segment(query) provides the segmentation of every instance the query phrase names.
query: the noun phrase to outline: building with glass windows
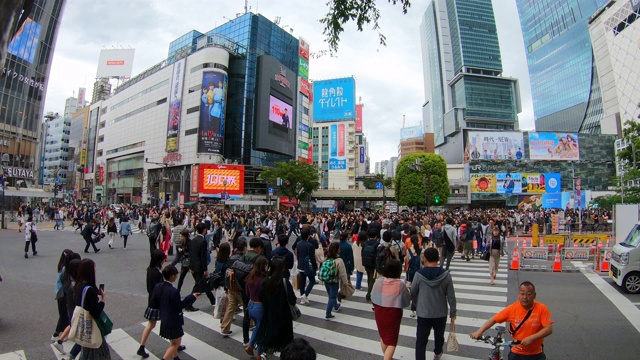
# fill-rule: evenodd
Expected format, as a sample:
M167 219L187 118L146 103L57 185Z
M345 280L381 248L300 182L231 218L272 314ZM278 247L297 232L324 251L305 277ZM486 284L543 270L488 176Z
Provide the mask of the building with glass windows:
M456 157L462 159L462 142L456 140L463 128L473 128L503 130L513 130L518 128L518 114L521 110L520 98L517 79L503 77L500 50L491 0L431 0L423 16L420 28L423 61L425 94L426 100L423 109L425 132L433 132L436 149L439 154L458 154L446 161L453 161Z
M44 140L44 149L43 184L51 186L57 184L64 186L67 184L69 156L69 138L71 127L71 120L67 117L58 117L47 121L44 126L46 133Z
M530 76L536 131L559 131L597 133L601 131L599 124L603 116L602 98L587 25L589 17L608 0L516 0L519 14Z
M26 178L27 184L32 184L43 176L38 171L40 159L36 159L40 129L44 115L43 110L49 74L65 0L35 0L27 19L19 29L11 29L15 34L8 47L5 65L0 74L0 154L9 154L8 167L18 170L29 170L14 172L19 174L30 173ZM10 176L7 180L9 185L13 187L20 178L16 176L15 182Z

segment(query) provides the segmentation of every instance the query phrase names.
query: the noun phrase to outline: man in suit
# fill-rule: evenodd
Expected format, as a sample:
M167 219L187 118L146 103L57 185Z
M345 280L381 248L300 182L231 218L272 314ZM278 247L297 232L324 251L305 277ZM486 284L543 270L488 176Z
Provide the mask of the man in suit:
M195 281L195 286L193 292L200 292L198 288L201 280L203 277L208 275L207 262L207 257L208 247L204 235L206 232L206 225L203 223L199 223L196 227L197 234L194 239L191 240L189 246L189 252L191 261L190 266L190 270ZM215 299L211 291L206 291L205 293L210 301L211 305L215 305ZM186 311L198 311L191 305L185 308Z

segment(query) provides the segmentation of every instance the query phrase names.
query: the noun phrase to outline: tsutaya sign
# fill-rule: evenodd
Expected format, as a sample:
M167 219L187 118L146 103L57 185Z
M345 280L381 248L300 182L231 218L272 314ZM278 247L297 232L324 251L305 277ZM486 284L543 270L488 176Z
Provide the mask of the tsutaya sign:
M8 177L33 179L34 178L34 174L33 170L21 168L9 167L3 167L4 176Z

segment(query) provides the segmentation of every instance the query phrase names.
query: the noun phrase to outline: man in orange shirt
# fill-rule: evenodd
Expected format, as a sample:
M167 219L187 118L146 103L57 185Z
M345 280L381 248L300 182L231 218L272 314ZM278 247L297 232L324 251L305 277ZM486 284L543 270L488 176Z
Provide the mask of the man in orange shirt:
M509 330L513 340L520 340L520 344L513 346L508 357L509 360L545 360L546 357L543 351L543 339L552 334L552 330L553 318L547 307L543 304L535 301L536 296L535 287L531 282L525 281L519 285L518 301L510 305L488 320L475 332L470 334L471 338L475 339L479 339L485 331L497 323L510 322Z

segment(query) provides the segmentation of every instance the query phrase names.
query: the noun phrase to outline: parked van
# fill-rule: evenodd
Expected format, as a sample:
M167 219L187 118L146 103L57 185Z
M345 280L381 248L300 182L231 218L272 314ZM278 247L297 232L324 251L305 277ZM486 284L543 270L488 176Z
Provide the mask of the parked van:
M637 222L623 241L615 245L612 250L612 257L610 263L610 270L609 275L614 280L617 285L622 287L626 293L640 294L640 222Z

